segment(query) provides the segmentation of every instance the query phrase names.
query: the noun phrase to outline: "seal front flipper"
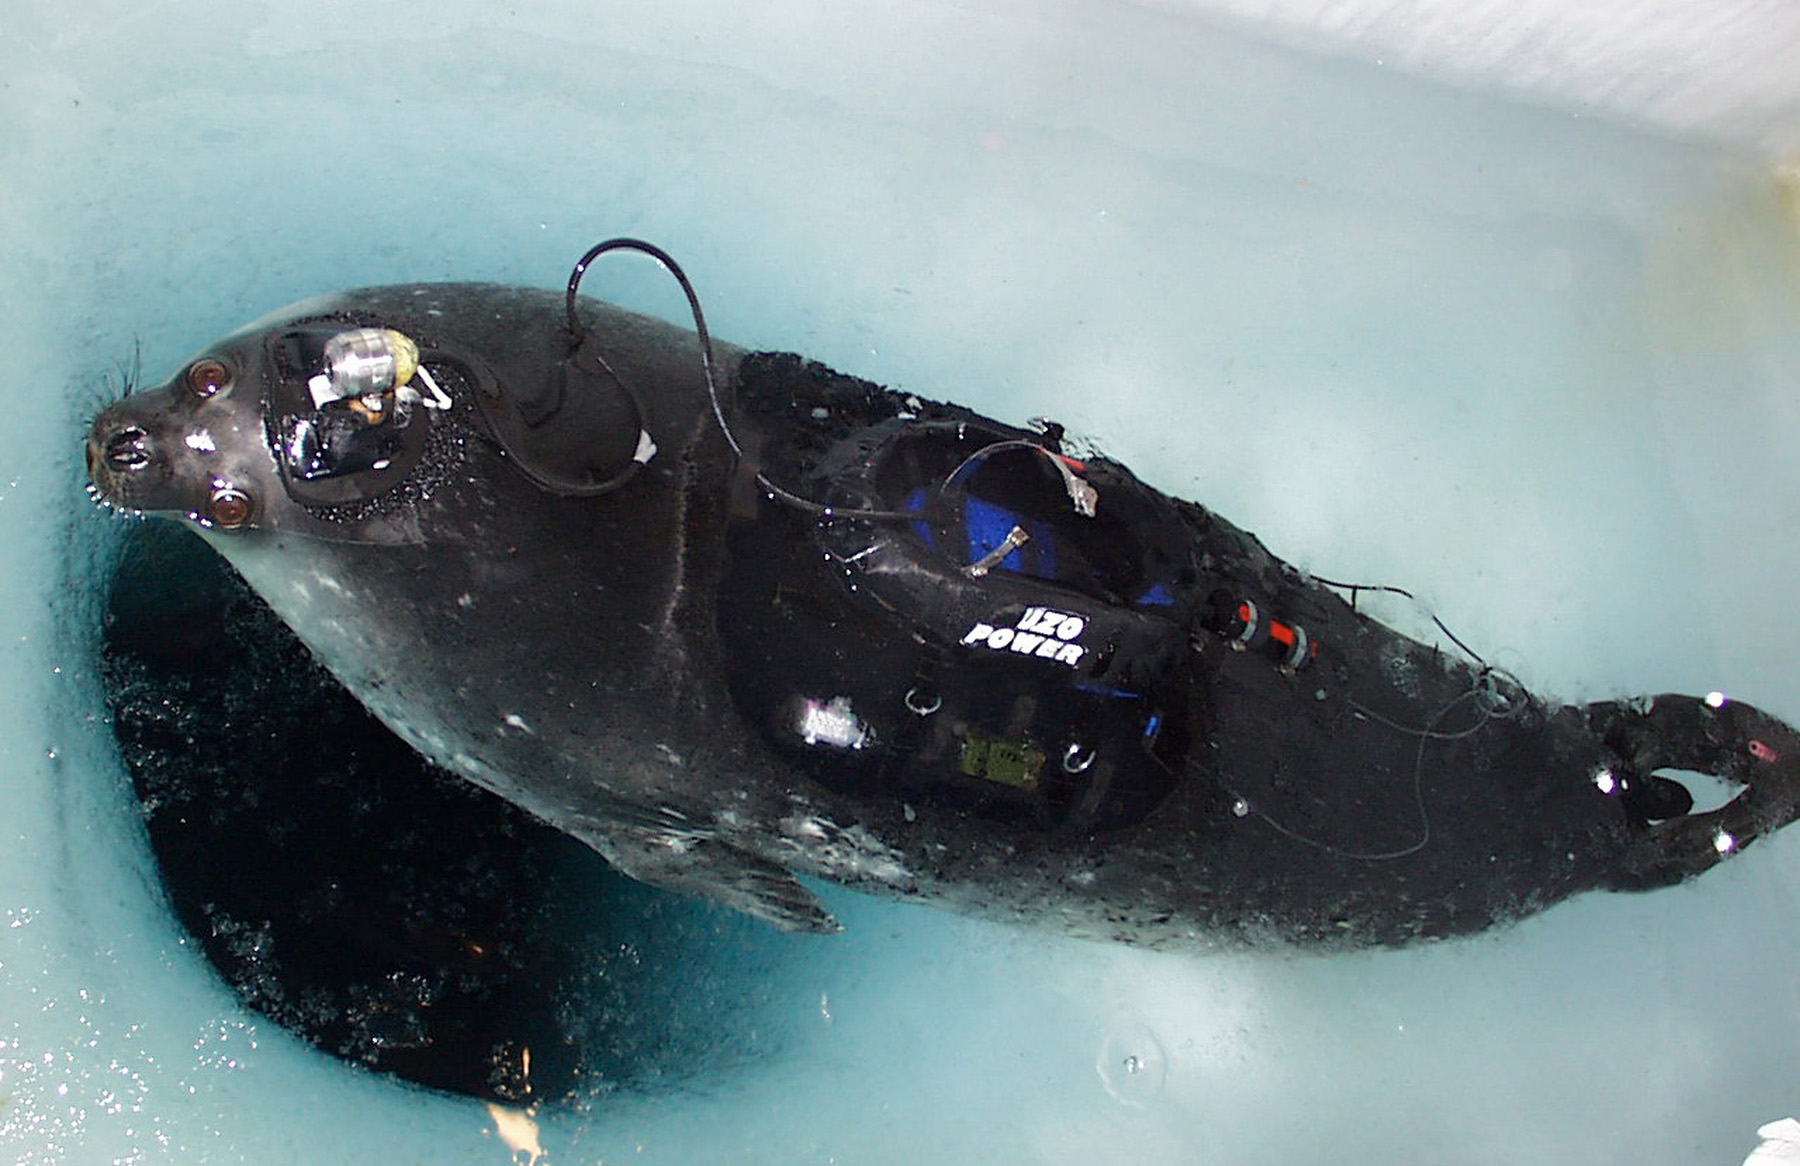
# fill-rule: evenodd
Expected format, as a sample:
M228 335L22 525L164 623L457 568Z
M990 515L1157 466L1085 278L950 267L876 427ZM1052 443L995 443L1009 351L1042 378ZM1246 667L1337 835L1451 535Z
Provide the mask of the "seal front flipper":
M615 868L632 878L667 890L703 896L763 920L784 931L829 934L843 930L813 894L804 888L789 871L707 834L678 826L622 825L609 821L602 829L582 832L581 836Z
M1608 885L1615 890L1645 890L1673 884L1711 868L1758 838L1800 818L1800 732L1761 710L1716 694L1705 698L1667 693L1646 701L1594 703L1586 708L1590 726L1623 761L1623 773L1601 775L1634 814L1644 820L1643 832ZM1725 805L1699 813L1687 812L1692 803L1671 805L1665 787L1679 784L1655 772L1666 768L1706 773L1742 788Z

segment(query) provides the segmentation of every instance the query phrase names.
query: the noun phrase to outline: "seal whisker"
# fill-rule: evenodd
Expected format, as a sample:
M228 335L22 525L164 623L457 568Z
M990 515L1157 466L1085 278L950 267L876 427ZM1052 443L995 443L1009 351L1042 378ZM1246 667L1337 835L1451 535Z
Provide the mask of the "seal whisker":
M122 399L137 392L142 382L142 337L134 337L132 355L129 362L120 361L116 366L116 372L118 377L114 400ZM115 389L112 379L108 378L108 389Z

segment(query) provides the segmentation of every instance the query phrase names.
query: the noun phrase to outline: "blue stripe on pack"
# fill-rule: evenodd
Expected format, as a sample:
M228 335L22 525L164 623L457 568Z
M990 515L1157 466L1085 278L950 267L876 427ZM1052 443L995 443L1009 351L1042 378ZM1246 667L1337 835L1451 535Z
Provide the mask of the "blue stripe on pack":
M1135 601L1135 606L1173 606L1176 601L1175 596L1165 584L1157 582Z
M925 508L926 490L922 487L917 487L902 501L905 510L922 514ZM913 531L928 546L935 546L935 539L928 523L922 519L912 522Z

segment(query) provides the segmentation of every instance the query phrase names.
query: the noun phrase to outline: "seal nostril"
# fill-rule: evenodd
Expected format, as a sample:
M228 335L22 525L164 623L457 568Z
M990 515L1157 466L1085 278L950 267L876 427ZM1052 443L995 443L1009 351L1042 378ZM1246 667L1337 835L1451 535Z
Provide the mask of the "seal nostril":
M116 471L136 471L148 465L152 459L150 438L146 431L136 426L128 426L121 429L106 441L104 448L104 459L107 466Z

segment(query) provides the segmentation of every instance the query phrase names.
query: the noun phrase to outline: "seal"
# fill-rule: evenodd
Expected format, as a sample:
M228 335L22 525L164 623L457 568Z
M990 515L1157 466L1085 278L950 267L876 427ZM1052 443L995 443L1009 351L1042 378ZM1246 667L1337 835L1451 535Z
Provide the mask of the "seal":
M1075 456L1058 426L1018 427L843 375L797 356L712 343L693 290L672 260L646 243L612 239L578 262L565 293L479 284L404 285L347 292L291 307L213 344L160 387L126 396L98 415L86 439L93 493L113 509L174 518L198 529L357 699L424 756L583 840L628 876L707 896L793 931L837 926L799 876L816 876L872 892L1137 944L1374 947L1474 933L1591 889L1648 890L1699 874L1800 815L1800 735L1778 719L1720 694L1564 704L1533 694L1457 642L1450 651L1402 635L1359 609L1371 589L1300 573L1217 513L1159 492L1110 459ZM578 295L587 265L618 247L650 252L680 279L695 314L692 332ZM1726 804L1701 811L1672 769L1713 774L1740 788Z

